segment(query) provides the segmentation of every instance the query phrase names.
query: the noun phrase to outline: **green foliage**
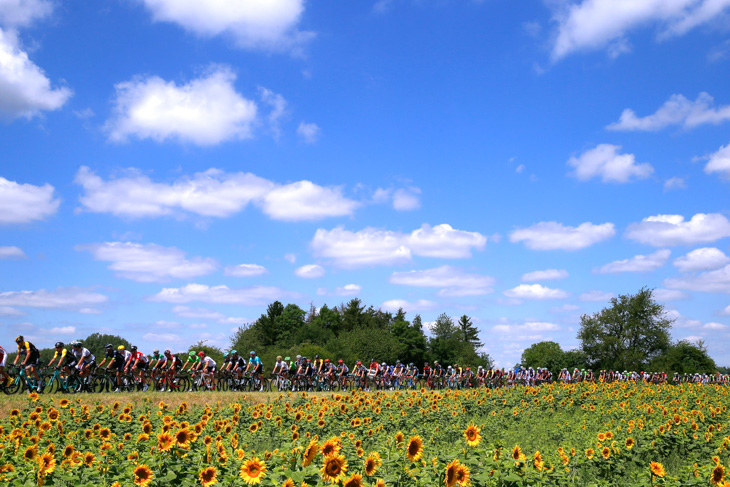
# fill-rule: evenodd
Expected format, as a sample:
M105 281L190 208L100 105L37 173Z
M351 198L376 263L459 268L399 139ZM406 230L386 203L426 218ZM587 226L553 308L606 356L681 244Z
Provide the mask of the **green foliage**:
M97 361L101 361L105 354L105 346L108 344L112 344L115 350L120 345L124 345L127 350L131 347L132 343L121 337L116 335L94 333L82 340L83 346L96 356ZM142 350L144 344L137 344L141 351L145 353L151 353L151 350ZM70 342L66 344L68 349L70 350Z
M561 369L568 366L566 354L562 349L558 343L551 341L543 341L532 345L523 351L521 362L523 366L536 368L543 367L551 371L556 379Z
M715 362L708 354L706 347L702 339L695 343L683 340L674 344L662 355L651 361L649 368L653 371L662 371L672 374L675 372L682 374L687 373L691 374L698 373L714 373L717 369Z
M202 340L192 345L188 348L188 352L193 351L197 353L203 351L214 360L219 367L223 362L223 352L220 348L213 346L204 344L208 340ZM244 357L248 357L249 349L244 352L242 350L238 350L239 354L243 355Z
M587 365L595 369L632 370L643 370L651 360L667 352L671 345L669 332L673 320L666 318L663 305L657 303L653 298L651 289L642 288L636 295L622 295L611 299L611 306L593 315L582 315L578 337L581 342L581 349L586 355Z

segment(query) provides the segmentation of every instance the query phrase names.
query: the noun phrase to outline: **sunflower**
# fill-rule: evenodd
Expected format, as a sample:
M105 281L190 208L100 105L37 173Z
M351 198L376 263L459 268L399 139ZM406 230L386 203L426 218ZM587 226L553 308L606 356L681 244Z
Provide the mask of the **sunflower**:
M470 479L470 471L466 465L460 464L456 471L456 481L460 487L466 487L471 484Z
M339 455L335 453L325 458L323 466L321 470L321 475L323 480L328 481L332 483L336 483L344 477L347 471L347 463L344 455Z
M650 469L653 475L657 476L658 477L663 477L666 473L664 467L661 463L655 462L651 462L650 465Z
M333 438L325 442L322 446L321 450L324 457L327 457L340 452L341 448L341 440L337 437L333 437Z
M74 452L74 446L69 444L64 448L63 455L66 458L68 458L72 456Z
M37 447L35 446L29 446L24 452L23 457L25 460L30 461L35 460L37 456Z
M397 443L399 444L403 442L405 438L402 432L397 432L395 438Z
M718 464L713 468L711 475L711 482L715 485L720 483L724 479L725 473L725 469L722 465Z
M304 453L302 465L305 467L311 464L319 449L319 446L316 440L311 440Z
M516 461L524 461L526 457L525 456L518 445L515 445L512 452L512 458Z
M261 480L266 474L266 464L257 458L246 461L241 467L239 475L242 480L249 484L259 484Z
M354 474L349 478L344 481L343 486L344 487L362 487L362 476L359 474Z
M199 479L201 483L202 487L208 487L218 482L216 476L218 471L212 466L205 468L199 473Z
M422 457L424 449L423 444L422 438L418 435L410 438L407 446L406 453L407 458L413 462L417 461Z
M377 471L378 466L378 462L376 458L371 455L367 457L364 463L364 469L366 476L370 477L374 475Z
M54 457L51 453L45 453L40 457L39 464L40 470L46 474L52 473L55 469L56 465L56 461Z
M99 430L99 437L103 440L107 440L111 438L111 432L109 428L103 428Z
M378 479L376 485L376 487L385 487L386 485L384 480L382 479Z
M251 433L255 433L258 429L258 423L253 423L249 426L249 430Z
M465 431L464 434L468 446L475 447L480 443L481 439L480 433L480 429L472 424L470 424Z
M631 450L635 444L635 440L633 438L629 437L625 439L625 445L628 450Z
M95 461L96 459L95 455L90 452L88 452L84 454L83 458L83 462L87 467L91 467Z
M145 487L150 484L154 476L151 470L148 466L144 465L140 465L133 470L134 479L134 484L140 486Z
M294 481L290 478L286 478L288 479L282 484L282 487L295 487Z
M189 448L189 444L192 439L192 433L188 430L183 428L175 433L174 437L176 445L177 446L185 449Z
M592 448L588 448L585 452L585 453L587 459L591 459L594 457L595 453L595 452Z
M447 487L454 487L457 481L457 477L458 471L461 465L458 459L454 459L446 468L445 483Z
M59 401L59 403L60 407L65 408L66 408L69 406L70 402L68 399L64 398Z
M601 456L602 454L603 458L607 460L611 455L611 451L610 448L606 447L603 447L601 451Z

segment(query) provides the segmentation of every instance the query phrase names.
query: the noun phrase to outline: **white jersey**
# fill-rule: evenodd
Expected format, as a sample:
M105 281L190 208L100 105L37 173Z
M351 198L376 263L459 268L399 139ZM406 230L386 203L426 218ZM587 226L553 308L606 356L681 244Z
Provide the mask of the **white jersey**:
M203 358L201 360L205 367L216 367L216 362L209 356L207 356Z
M89 363L95 361L95 357L87 348L83 348L80 350L73 349L72 351L75 357L77 362L79 363L83 361Z

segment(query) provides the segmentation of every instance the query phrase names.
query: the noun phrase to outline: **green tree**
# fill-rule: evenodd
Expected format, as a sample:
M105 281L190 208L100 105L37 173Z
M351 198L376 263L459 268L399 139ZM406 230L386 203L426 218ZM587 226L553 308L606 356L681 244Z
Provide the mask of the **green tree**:
M581 342L581 349L586 355L587 365L595 369L632 370L642 370L651 360L667 351L671 344L669 331L673 321L665 316L664 306L654 301L651 289L643 288L634 295L622 295L611 299L611 306L591 315L582 315L578 338Z
M532 345L523 351L521 362L523 366L536 368L543 367L551 371L556 378L560 370L566 366L566 358L564 352L558 343L551 341L543 341Z
M94 333L82 340L81 340L85 348L87 348L97 358L97 362L99 362L105 357L105 346L108 344L112 344L115 350L120 345L124 345L127 350L131 347L132 343L121 337L116 335ZM143 342L139 344L135 344L141 349L139 351L146 354L151 354L152 350L145 350ZM66 346L70 351L70 342L66 342Z
M193 351L197 353L203 351L214 360L219 368L223 361L223 352L220 348L210 345L206 344L207 340L201 340L194 344L189 347L188 352ZM248 357L247 356L248 351L246 351L244 357ZM240 349L238 353L241 353Z
M475 349L482 347L483 345L478 336L479 330L473 324L471 318L464 314L459 320L457 324L460 340L466 343L470 343Z
M674 344L662 355L657 357L650 363L649 368L653 371L662 371L670 374L675 372L682 373L714 373L717 369L715 362L709 355L706 347L703 341L699 340L695 343L683 340Z

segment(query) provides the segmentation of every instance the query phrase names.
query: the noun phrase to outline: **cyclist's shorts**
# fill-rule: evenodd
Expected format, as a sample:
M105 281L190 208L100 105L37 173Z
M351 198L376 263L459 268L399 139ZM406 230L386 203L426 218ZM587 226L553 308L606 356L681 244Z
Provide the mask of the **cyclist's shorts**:
M8 354L0 352L0 367L5 367L7 363Z
M218 368L214 365L210 365L212 366L207 366L205 370L207 374L208 373L212 373L216 371L217 369Z
M30 357L26 365L28 367L38 367L40 363L40 356L38 352L34 352L36 353L31 353Z
M137 369L143 370L147 370L149 365L149 363L147 362L140 362L136 365Z
M123 368L124 362L124 357L120 357L116 359L115 358L110 367L111 370L120 370Z

